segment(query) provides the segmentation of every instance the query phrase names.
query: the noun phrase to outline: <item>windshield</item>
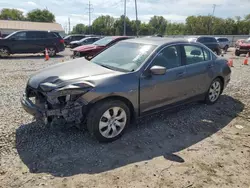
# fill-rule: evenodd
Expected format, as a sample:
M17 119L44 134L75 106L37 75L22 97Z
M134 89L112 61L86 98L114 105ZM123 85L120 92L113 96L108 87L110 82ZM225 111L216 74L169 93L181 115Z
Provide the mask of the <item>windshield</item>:
M118 42L118 43L112 46L96 56L90 61L92 62L105 67L111 69L124 72L128 72L136 70L146 59L153 51L156 47L155 45L143 44L139 43L125 42Z
M113 40L113 37L105 37L93 43L95 45L101 46L105 46Z

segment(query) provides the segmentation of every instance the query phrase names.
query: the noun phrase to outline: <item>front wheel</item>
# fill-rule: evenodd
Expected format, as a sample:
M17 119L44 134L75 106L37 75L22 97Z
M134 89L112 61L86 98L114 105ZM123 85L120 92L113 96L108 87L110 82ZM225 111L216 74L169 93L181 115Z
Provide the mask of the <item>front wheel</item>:
M235 56L240 56L240 53L237 49L235 52Z
M100 102L95 104L91 109L87 117L87 127L91 135L93 135L98 141L103 142L111 142L121 137L130 122L130 113L129 109L126 104L125 105L122 101L116 100L108 100L106 101Z
M218 78L216 78L211 84L208 91L206 95L205 103L208 104L212 104L216 103L219 98L221 94L223 89L223 85L220 79Z
M9 49L5 47L0 47L0 57L4 57L5 59L5 57L9 57L10 53Z

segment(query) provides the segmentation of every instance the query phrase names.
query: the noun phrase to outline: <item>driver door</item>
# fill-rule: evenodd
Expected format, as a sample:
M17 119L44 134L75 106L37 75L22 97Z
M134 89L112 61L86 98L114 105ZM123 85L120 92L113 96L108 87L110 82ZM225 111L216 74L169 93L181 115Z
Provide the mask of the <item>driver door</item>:
M166 67L166 73L163 75L153 75L149 73L149 76L142 75L140 79L140 112L143 113L168 105L176 103L187 98L187 91L185 79L186 77L186 67L183 62L181 53L181 49L179 45L175 45L171 46L168 46L162 49L153 60L149 66L149 69L156 65Z

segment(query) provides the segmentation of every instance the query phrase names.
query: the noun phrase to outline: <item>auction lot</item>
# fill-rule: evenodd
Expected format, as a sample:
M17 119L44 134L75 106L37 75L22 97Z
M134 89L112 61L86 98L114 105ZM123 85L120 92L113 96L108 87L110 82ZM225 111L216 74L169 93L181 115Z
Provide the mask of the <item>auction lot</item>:
M48 127L33 121L32 117L23 110L20 104L20 98L30 75L43 68L56 63L63 63L70 58L71 52L67 49L48 61L44 61L44 55L15 55L5 59L0 59L0 119L0 187L25 187L29 188L38 187L73 187L78 188L82 187L125 188L135 187L150 188L162 187L173 188L183 188L190 187L194 188L211 187L250 188L250 66L242 65L245 57L234 57L231 81L218 102L212 106L208 106L201 103L186 105L170 111L157 114L140 120L129 128L122 138L112 143L106 144L100 144L86 132L82 132L75 128L57 127ZM228 58L233 56L233 48L224 56Z

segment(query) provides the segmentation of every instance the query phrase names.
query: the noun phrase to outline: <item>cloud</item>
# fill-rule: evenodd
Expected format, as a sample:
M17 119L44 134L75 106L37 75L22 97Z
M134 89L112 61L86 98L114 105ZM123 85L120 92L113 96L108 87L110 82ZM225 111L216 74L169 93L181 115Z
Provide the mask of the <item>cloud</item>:
M28 4L26 5L34 6L38 6L35 2L29 1L24 3Z

